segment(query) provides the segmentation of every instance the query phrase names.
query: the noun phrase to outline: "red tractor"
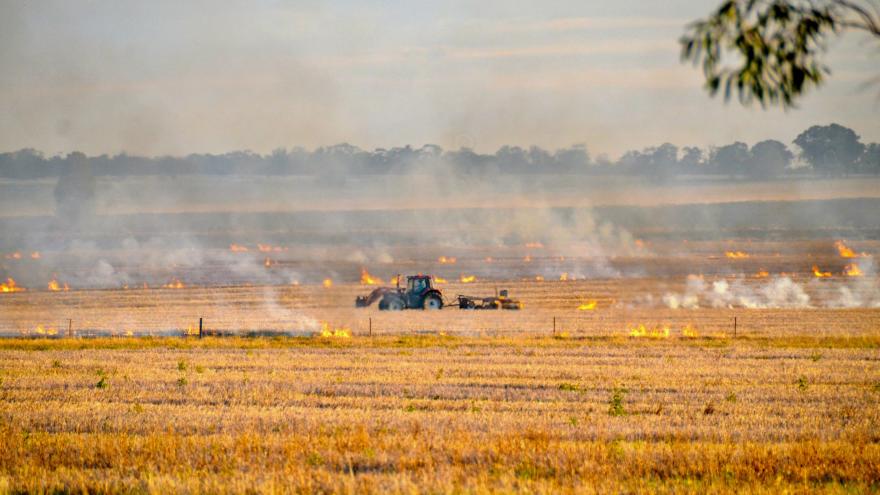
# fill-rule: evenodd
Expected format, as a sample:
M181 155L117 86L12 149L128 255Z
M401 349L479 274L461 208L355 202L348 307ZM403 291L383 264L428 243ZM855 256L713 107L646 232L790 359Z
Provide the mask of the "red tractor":
M398 283L397 287L381 287L374 289L368 296L357 296L356 301L356 307L367 307L379 300L378 309L383 310L423 309L428 310L439 310L443 308L444 304L441 292L433 285L433 277L429 275L407 276L407 285L405 289L400 287L400 276L397 277Z

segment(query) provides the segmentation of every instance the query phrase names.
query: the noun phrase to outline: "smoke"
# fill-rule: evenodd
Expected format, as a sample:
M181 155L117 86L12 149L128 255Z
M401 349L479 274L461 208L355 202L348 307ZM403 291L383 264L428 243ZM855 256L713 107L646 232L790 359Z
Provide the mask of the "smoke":
M705 282L702 277L693 276L688 278L684 293L666 293L662 299L665 305L672 309L694 309L703 306L714 308L730 308L739 307L755 309L764 308L809 308L811 299L801 286L788 277L776 277L764 284L755 287L748 285L744 278L738 278L731 281L725 280L716 280L709 283Z
M880 285L878 281L875 262L873 256L859 258L856 263L863 275L860 277L854 277L849 284L837 288L837 297L830 301L829 306L839 308L880 308Z

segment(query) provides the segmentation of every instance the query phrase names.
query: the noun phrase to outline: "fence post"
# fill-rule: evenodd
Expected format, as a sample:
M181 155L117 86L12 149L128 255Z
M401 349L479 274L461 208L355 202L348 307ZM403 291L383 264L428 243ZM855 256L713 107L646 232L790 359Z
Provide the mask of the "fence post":
M201 316L199 319L199 339L201 339L203 335L203 319Z
M72 331L72 319L68 319L68 329L67 334L68 338L72 337L73 336Z
M369 337L373 336L372 335L372 318L370 317L369 316L368 321Z
M737 318L738 317L734 316L734 336L736 339L737 335Z
M556 316L554 316L553 319L553 336L557 335L556 334Z

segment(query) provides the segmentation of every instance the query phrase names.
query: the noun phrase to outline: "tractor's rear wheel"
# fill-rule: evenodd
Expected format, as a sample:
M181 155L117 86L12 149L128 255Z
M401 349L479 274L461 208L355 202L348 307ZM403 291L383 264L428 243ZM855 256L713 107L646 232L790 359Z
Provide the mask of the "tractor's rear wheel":
M442 309L443 304L441 298L434 294L426 296L424 300L423 308L426 310L437 310Z

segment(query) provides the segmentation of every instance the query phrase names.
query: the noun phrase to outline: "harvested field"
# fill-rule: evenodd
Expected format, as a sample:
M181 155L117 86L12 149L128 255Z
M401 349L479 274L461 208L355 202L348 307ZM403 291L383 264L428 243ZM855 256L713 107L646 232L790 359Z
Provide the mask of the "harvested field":
M443 492L472 491L605 492L638 491L871 492L880 485L880 365L876 332L873 337L815 340L804 346L805 334L761 339L686 338L642 339L623 337L586 339L533 337L481 338L442 336L264 339L178 339L0 340L0 487L13 491L88 490L114 492L142 491L277 492Z

